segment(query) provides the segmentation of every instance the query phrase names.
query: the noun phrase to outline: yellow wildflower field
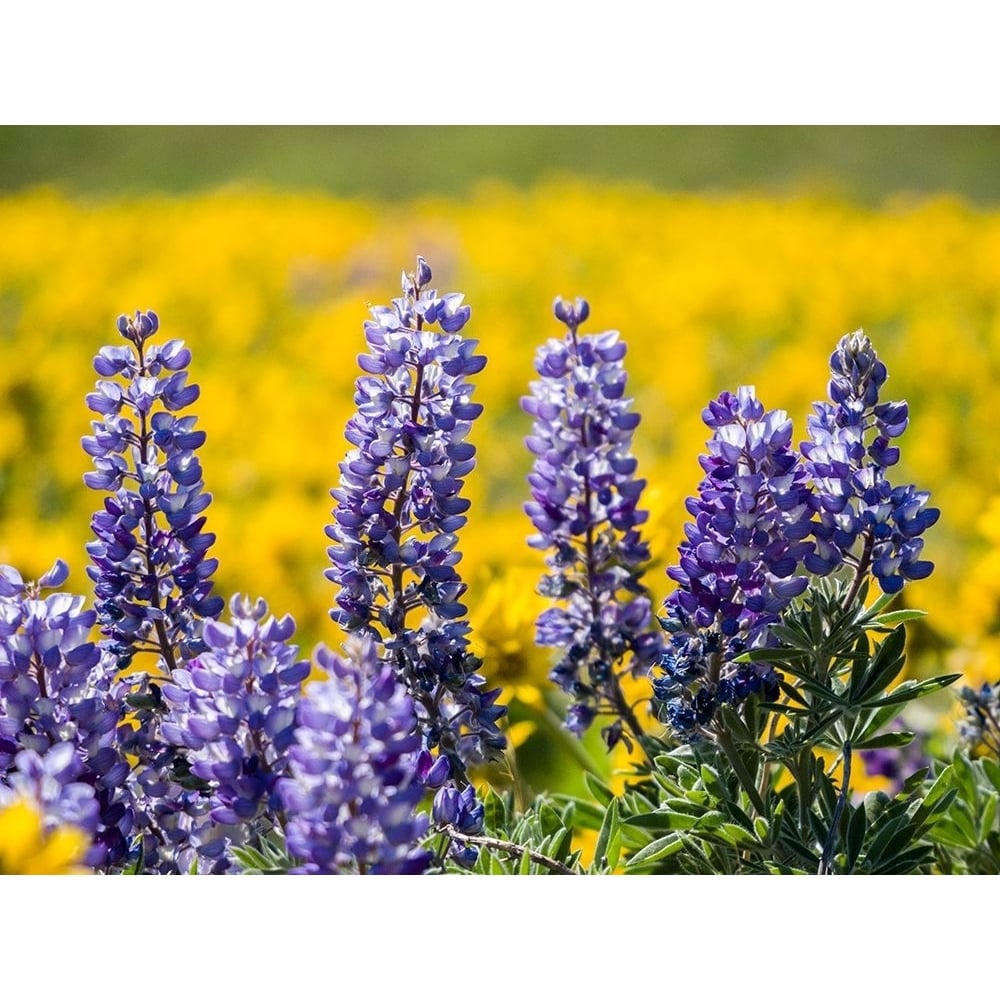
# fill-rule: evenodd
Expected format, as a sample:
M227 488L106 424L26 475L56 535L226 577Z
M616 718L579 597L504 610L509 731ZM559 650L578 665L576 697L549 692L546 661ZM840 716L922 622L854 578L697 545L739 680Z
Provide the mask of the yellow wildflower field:
M907 585L906 602L931 612L910 634L917 671L959 662L973 680L994 679L999 667L984 638L997 622L1000 569L996 381L1000 367L1000 213L946 198L863 207L827 198L676 195L637 185L604 186L566 176L523 190L489 182L466 198L427 197L400 205L240 187L184 197L140 196L82 201L45 188L0 198L0 558L32 579L60 556L71 564L70 586L85 592L89 517L103 499L81 484L90 463L79 444L91 421L83 400L96 378L90 361L100 345L117 342L117 315L147 308L158 312L163 337L183 338L194 353L190 376L203 390L192 409L209 438L201 452L206 487L214 496L207 527L217 534L218 592L265 596L275 612L295 615L303 648L319 640L338 646L341 637L327 615L334 589L324 577L331 488L337 480L367 309L399 294L398 275L421 253L431 264L439 291L463 291L474 312L465 334L478 339L489 364L476 380L485 411L472 433L479 461L467 484L473 504L460 544L474 634L490 675L530 698L544 685L550 656L532 645L540 556L525 545L529 418L520 410L537 345L562 333L550 310L554 296L584 296L592 303L588 330L619 328L627 344L631 394L642 419L634 440L651 515L646 531L655 560L646 578L657 606L670 589L666 573L686 518L683 503L702 477L696 460L707 437L700 410L719 391L753 383L766 407L787 409L801 441L811 401L825 397L829 356L840 335L863 326L889 370L887 398L908 400L912 411L897 476L930 490L942 520L927 535L925 553L938 567L929 580Z

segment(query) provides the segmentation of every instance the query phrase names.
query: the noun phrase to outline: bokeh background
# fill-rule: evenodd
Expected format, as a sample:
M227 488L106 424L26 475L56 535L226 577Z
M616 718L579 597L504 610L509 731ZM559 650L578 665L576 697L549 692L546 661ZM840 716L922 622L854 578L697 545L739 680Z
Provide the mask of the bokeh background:
M888 395L912 404L898 475L930 490L943 516L926 541L936 573L906 590L905 601L930 613L910 634L911 672L962 671L971 684L1000 677L1000 447L996 391L1000 352L1000 129L944 127L356 128L2 127L0 141L0 559L34 578L60 556L72 565L71 585L85 593L89 516L102 499L81 484L90 462L79 446L91 419L82 399L94 384L92 357L102 344L116 342L116 316L140 308L158 311L164 336L184 338L193 351L192 377L203 389L195 410L209 438L202 452L222 594L249 593L296 617L302 647L341 641L327 614L334 592L324 577L327 524L368 308L399 294L399 272L425 255L440 291L463 291L474 312L467 330L490 359L476 390L486 409L474 432L480 461L467 486L474 505L460 545L475 640L491 677L506 686L523 775L532 787L572 784L573 756L602 757L593 738L580 745L559 736L558 705L546 680L550 657L532 644L540 559L525 543L529 420L519 409L537 345L561 332L550 311L554 295L585 296L592 304L590 330L617 327L627 341L631 391L643 419L634 440L647 488L648 534L655 560L646 578L657 604L670 590L664 570L675 553L706 434L699 412L721 390L754 383L766 406L787 409L801 440L811 402L825 396L828 357L840 335L863 326L889 369Z

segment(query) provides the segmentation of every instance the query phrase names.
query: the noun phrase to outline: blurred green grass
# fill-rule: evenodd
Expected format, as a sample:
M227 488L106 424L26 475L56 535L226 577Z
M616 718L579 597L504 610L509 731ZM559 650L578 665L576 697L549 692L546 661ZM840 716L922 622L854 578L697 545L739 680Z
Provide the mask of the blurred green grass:
M83 196L159 191L180 194L230 183L254 183L392 200L427 194L460 194L484 178L498 178L522 187L553 172L568 172L601 180L631 179L663 189L690 191L734 190L778 194L811 190L874 205L900 193L919 195L951 190L982 206L1000 202L1000 128L989 126L562 126L558 127L432 126L0 126L0 193L53 183Z

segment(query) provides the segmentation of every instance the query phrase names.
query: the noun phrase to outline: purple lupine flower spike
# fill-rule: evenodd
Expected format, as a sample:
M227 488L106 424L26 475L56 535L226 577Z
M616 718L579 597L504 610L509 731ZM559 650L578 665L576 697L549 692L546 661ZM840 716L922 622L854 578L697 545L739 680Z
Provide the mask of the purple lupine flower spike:
M55 803L64 801L63 786L74 785L66 794L76 803L83 794L88 820L62 813L62 818L84 829L93 838L85 858L88 864L109 869L126 859L134 823L133 801L127 785L130 768L115 737L124 709L114 693L115 658L90 641L96 617L93 610L84 610L84 597L62 592L42 594L60 587L68 577L68 566L59 559L36 583L25 583L14 567L0 566L0 787L21 787L25 782L38 784L36 797L47 815L56 816Z
M174 669L177 655L188 656L198 651L201 621L221 612L224 602L210 592L217 561L206 556L215 536L203 529L211 496L204 491L201 468L195 454L205 440L205 432L194 430L195 418L178 414L198 398L199 388L186 382L191 353L178 339L150 346L159 324L155 312L137 312L133 318L121 316L117 327L129 345L103 347L93 363L101 378L87 398L88 406L101 417L92 423L94 434L83 438L83 447L93 458L95 470L83 476L87 486L110 494L91 522L96 539L87 546L93 564L87 570L94 582L99 624L121 666L127 666L137 650L152 649L163 658L166 669Z
M215 823L246 828L250 837L267 831L276 809L275 785L285 768L286 752L292 740L301 683L309 673L309 660L297 660L297 647L289 642L296 628L291 616L274 619L263 600L251 601L238 594L230 601L231 623L207 620L202 633L204 650L177 670L161 689L168 710L162 720L162 738L184 751L192 774L206 783L211 805L210 814Z
M619 675L623 671L644 672L660 658L661 633L651 627L651 605L641 578L650 554L638 528L649 515L638 507L646 481L635 477L637 462L631 453L632 432L640 421L625 395L626 375L622 361L627 350L617 331L580 335L577 328L589 315L589 303L579 298L572 303L557 297L553 313L569 330L561 340L552 339L537 351L535 366L540 378L531 384L531 395L522 398L522 408L534 418L533 431L526 444L536 457L529 479L533 499L524 507L538 533L528 540L533 547L549 551L545 561L551 572L541 580L541 593L561 602L538 617L537 642L563 651L550 677L574 699L565 721L569 730L581 735L599 714L616 718L603 732L609 747L623 737L623 722L637 738L643 730L623 694Z
M810 497L804 468L790 445L792 426L783 410L765 411L751 387L743 386L735 395L725 392L702 412L704 421L713 433L701 462L705 474L696 497L689 498L685 506L694 520L685 524L685 539L679 547L679 562L667 571L678 587L666 600L661 621L670 636L661 663L662 674L654 682L654 695L660 713L678 739L689 741L702 737L721 703L739 703L752 693L776 694L777 676L767 663L739 664L731 662L745 650L768 644L767 630L793 598L803 592L809 581L799 570L813 551Z
M908 426L908 408L906 402L879 402L880 392L888 377L885 365L880 361L868 337L860 330L842 337L831 358L830 401L817 402L808 421L809 440L801 445L806 468L814 484L813 504L819 517L814 527L815 550L805 563L810 571L823 576L845 563L856 571L855 593L869 569L885 593L897 593L907 580L924 579L934 570L932 562L922 559L923 532L939 520L940 510L927 506L930 494L911 485L892 487L887 471L899 461L899 448L892 443Z
M458 532L465 523L470 502L461 495L465 477L474 467L475 447L466 439L483 406L470 400L473 388L467 379L484 368L486 358L475 353L477 342L459 336L471 313L460 294L440 295L430 287L431 269L419 256L415 274L403 274L403 295L387 307L375 307L364 328L369 351L358 358L363 374L356 381L357 414L349 421L344 435L354 447L340 465L340 485L330 492L336 501L333 524L327 528L332 566L326 574L338 587L333 618L349 632L372 637L411 695L426 744L449 758L455 776L463 781L467 766L497 757L506 743L496 723L507 709L497 704L499 689L489 690L478 670L481 662L470 652L463 594L466 588L456 569Z
M419 844L428 829L428 815L416 809L425 793L425 782L446 779L446 757L438 756L433 763L421 744L415 703L396 678L392 667L380 659L375 642L369 637L351 637L342 657L321 646L316 653L318 665L327 672L328 680L310 682L299 705L294 741L288 753L287 776L278 781L278 792L284 808L287 848L304 862L302 873L419 874L427 868L431 855Z

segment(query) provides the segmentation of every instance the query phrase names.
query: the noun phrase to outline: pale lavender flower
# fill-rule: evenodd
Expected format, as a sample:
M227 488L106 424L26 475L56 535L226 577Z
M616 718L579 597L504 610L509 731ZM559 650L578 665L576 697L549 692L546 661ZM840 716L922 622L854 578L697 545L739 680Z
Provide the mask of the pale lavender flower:
M977 689L964 685L958 695L965 714L958 724L958 732L962 742L970 752L983 751L1000 761L1000 681L994 684L984 683Z
M115 736L125 710L114 692L115 659L99 649L90 636L96 617L92 610L84 610L84 597L63 592L44 594L61 586L68 576L68 566L59 560L35 583L25 583L15 568L0 565L0 781L13 787L26 778L22 770L30 764L37 776L47 774L46 782L60 781L86 785L95 810L93 824L82 824L94 838L85 860L93 866L113 866L125 860L134 823L133 804L126 784L130 769ZM56 747L64 748L51 758L53 770L39 763Z
M206 783L213 821L225 825L245 825L252 834L266 831L275 824L275 784L285 768L287 750L292 740L301 683L309 673L309 660L297 660L297 647L289 642L296 628L290 615L276 620L263 600L252 601L237 594L230 602L231 622L206 621L202 633L203 651L174 672L161 688L167 709L160 728L164 739L183 751L192 774Z

